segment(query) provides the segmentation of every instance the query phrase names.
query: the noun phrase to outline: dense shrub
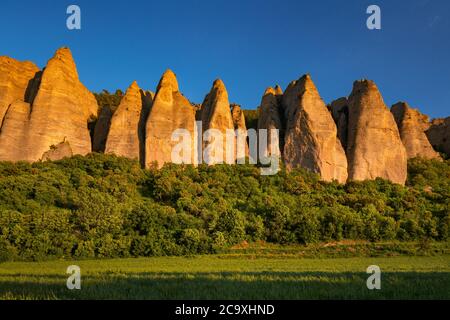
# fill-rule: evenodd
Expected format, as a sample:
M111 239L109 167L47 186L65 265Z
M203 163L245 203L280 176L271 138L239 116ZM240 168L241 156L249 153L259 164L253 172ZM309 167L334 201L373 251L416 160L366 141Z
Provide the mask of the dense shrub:
M371 241L390 240L448 240L450 231L450 161L427 161L416 159L410 161L408 182L405 188L381 179L363 182L351 182L345 185L321 182L318 176L304 170L282 171L274 176L261 176L258 168L251 166L189 166L167 165L160 169L143 170L136 161L100 154L92 154L85 157L77 156L55 162L25 163L0 163L0 261L23 259L32 260L75 257L80 258L179 255L207 253L245 241L267 241L279 243L307 243L345 239L363 239Z

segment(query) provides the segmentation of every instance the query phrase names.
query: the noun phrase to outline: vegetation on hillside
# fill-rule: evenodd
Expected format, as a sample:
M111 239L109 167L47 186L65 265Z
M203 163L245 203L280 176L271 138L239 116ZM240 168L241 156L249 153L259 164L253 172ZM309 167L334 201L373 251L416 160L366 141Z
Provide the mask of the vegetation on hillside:
M256 130L258 126L259 110L259 108L255 110L243 110L247 129L254 129Z
M405 188L380 179L363 182L351 182L345 185L321 182L317 175L299 169L291 172L282 171L274 176L261 176L258 168L251 165L185 166L167 164L161 169L142 170L138 162L109 155L91 154L85 157L79 156L54 162L22 163L0 162L0 260L37 260L60 257L70 258L182 255L212 252L245 241L264 241L283 244L292 243L309 243L343 239L386 240L449 239L450 224L450 162L414 160L410 162L408 184Z
M103 90L102 92L98 93L94 93L94 95L96 99L99 106L99 110L100 110L105 107L109 107L110 109L114 111L119 105L124 93L119 89L114 92L116 93L111 93L107 90Z

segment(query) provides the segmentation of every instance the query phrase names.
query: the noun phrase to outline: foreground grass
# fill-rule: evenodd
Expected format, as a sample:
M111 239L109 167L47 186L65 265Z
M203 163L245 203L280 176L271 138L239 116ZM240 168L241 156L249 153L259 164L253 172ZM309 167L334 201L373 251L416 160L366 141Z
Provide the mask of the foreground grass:
M450 255L445 253L431 256L354 257L338 258L304 258L283 252L277 255L272 248L268 248L268 253L256 252L251 248L244 249L238 254L239 248L227 254L207 256L71 261L25 262L12 262L0 264L0 299L450 299ZM365 272L368 266L375 264L382 269L382 290L367 290L366 281L368 276ZM67 290L66 285L67 275L66 268L73 264L80 266L82 274L82 290Z

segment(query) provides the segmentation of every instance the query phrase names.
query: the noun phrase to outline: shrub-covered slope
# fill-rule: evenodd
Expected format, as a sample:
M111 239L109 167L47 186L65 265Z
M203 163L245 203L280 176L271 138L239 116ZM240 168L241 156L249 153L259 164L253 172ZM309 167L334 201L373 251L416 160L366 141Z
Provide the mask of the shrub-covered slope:
M424 239L445 240L449 238L450 222L450 161L443 162L414 159L409 164L409 175L406 188L377 178L375 181L353 182L343 185L322 182L316 175L299 170L288 173L284 170L274 176L261 176L258 167L218 165L212 167L167 165L159 170L142 170L138 162L103 154L92 154L85 157L78 156L54 162L28 163L0 163L0 260L37 260L60 257L68 258L173 255L208 253L240 242L262 240L277 243L306 243L344 239L387 240L420 240Z

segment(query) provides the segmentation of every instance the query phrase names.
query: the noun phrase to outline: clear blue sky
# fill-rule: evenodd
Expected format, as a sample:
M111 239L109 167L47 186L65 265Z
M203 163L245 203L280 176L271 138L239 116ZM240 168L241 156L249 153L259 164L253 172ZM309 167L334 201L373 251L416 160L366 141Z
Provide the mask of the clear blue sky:
M450 116L450 1L446 0L338 0L332 1L234 0L112 1L90 0L57 1L53 0L28 1L20 0L2 0L0 4L0 55L7 55L22 60L32 60L42 67L58 47L70 46L76 60L81 80L92 91L124 89L135 79L141 87L153 90L166 67L176 71L182 92L192 101L201 102L216 78L224 79L231 100L250 110L258 106L265 88L278 83L284 88L290 81L310 72L325 102L350 94L354 79L370 78L378 84L388 106L402 99L433 117ZM78 4L82 11L82 31L70 31L66 29L66 9L69 4ZM366 8L371 4L380 5L382 12L382 31L371 31L366 28Z

